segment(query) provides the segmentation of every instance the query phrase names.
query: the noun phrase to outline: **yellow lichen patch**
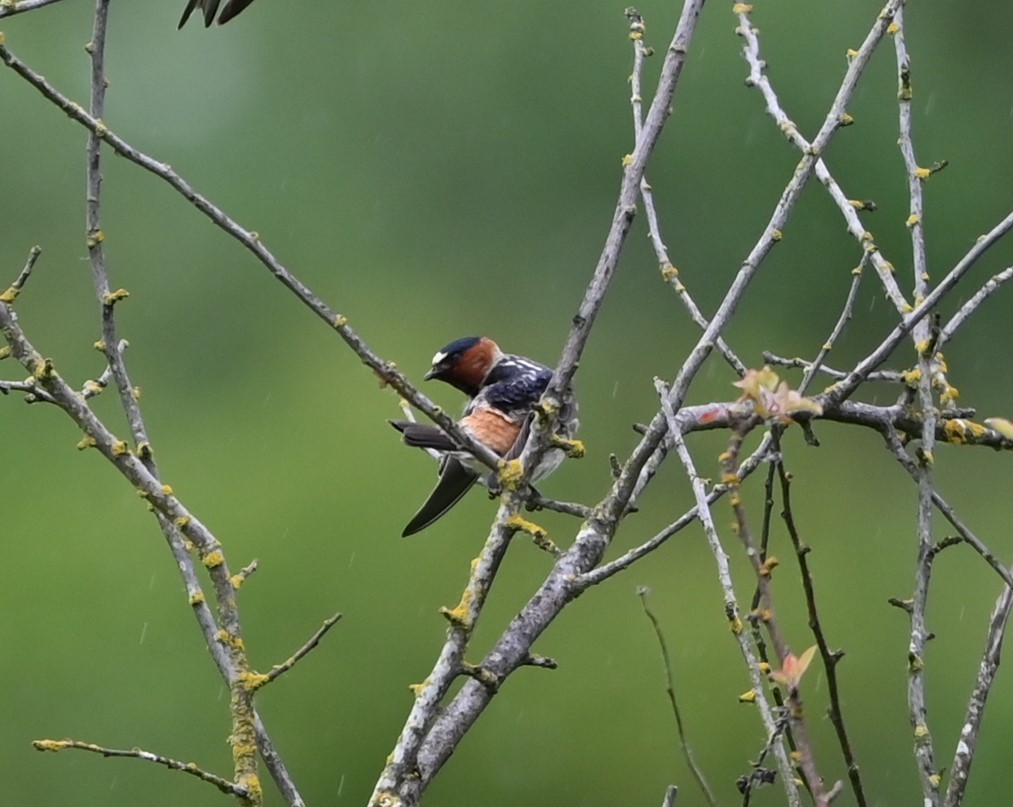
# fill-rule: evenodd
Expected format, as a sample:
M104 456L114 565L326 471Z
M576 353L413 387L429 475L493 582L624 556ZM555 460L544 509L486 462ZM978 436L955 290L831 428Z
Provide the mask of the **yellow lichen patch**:
M104 241L104 231L99 230L86 239L86 245L90 250L100 244ZM100 133L99 136L103 136Z
M859 51L853 49L849 49L846 51L846 55L849 60L854 58L859 55Z
M209 569L219 566L224 562L224 557L221 550L214 550L203 557L202 562Z
M920 724L915 727L914 732L914 736L916 740L922 740L926 738L930 735L929 729L924 724Z
M191 516L180 516L175 521L175 526L179 529L185 529L189 524L191 520Z
M173 496L174 491L171 485L166 484L162 486L162 492L167 496Z
M129 297L129 292L125 289L121 288L117 290L103 295L103 303L107 305L111 305L116 303Z
M461 600L457 606L451 609L444 606L439 609L441 614L453 624L463 628L470 628L471 606L473 598L473 594L470 588L465 590Z
M803 760L804 756L802 752L797 750L796 751L792 751L789 755L791 759L795 764Z
M920 216L916 215L917 214L912 214L907 218L906 223L907 227L912 227L920 223Z
M769 577L773 571L779 564L779 560L775 556L771 556L763 562L759 568L759 574L762 576Z
M516 531L522 531L531 535L536 538L543 538L547 535L547 531L538 525L525 519L518 515L513 515L507 520L507 525Z
M39 381L43 381L49 378L53 375L53 363L51 358L45 358L35 363L33 371L33 377Z
M421 682L409 685L409 690L418 698L430 684L430 680L428 678Z
M948 441L952 443L964 443L970 440L980 440L987 436L988 432L986 426L967 419L956 418L946 421L943 427ZM990 419L986 419L985 424L989 425Z
M568 457L575 459L579 459L585 457L585 446L582 440L565 438L558 435L552 435L551 444L564 450Z
M509 490L516 490L519 484L523 474L523 468L519 458L507 461L501 461L499 467L498 478L503 487Z
M838 119L839 125L843 127L852 125L855 120L853 116L847 113L843 113Z
M942 779L941 774L937 773L933 773L928 777L928 781L930 785L933 789L938 789L941 783Z
M246 579L246 575L241 573L237 573L230 577L230 583L233 589L236 590L240 589L244 583Z
M54 740L44 739L32 741L32 744L37 750L54 752L62 750L72 746L72 742L65 740Z
M94 437L90 436L84 436L76 445L77 450L84 450L88 448L96 446L96 441Z
M12 355L12 350L9 345L5 345L0 348L0 360L8 358Z
M888 34L896 34L900 29L900 25L896 22L891 22L886 29Z
M769 674L771 670L771 665L767 662L759 662L758 667L761 673L765 674Z
M754 689L750 689L743 693L738 696L738 701L741 703L754 703L757 698L757 694Z
M150 445L147 441L143 441L137 444L134 453L138 458L144 459L148 459L152 457L152 449Z
M249 671L240 673L237 677L237 681L250 692L256 691L270 680L268 675Z
M941 388L940 395L940 401L943 406L952 405L959 396L959 390L951 385L944 382Z
M920 369L914 368L903 373L902 378L906 386L910 388L916 388L921 379L922 375Z
M188 598L190 605L195 606L204 603L206 599L204 593L199 590L191 594Z
M931 169L922 167L919 167L914 170L914 176L921 180L925 180L930 177L932 173Z
M633 163L633 158L632 154L627 154L623 156L621 163L625 168Z
M242 638L230 633L224 629L218 631L217 637L219 641L238 650L242 650L244 647L244 642Z
M771 232L771 237L774 242L778 242L782 240L783 234L781 230L775 228Z
M732 10L734 14L748 14L753 10L753 6L751 4L743 3L739 2L734 4Z
M106 342L103 340L98 340L93 343L93 348L98 351L104 351L106 347Z
M730 619L730 628L733 634L738 635L742 633L744 627L742 621L737 617L739 616L735 616Z
M667 280L672 280L679 276L679 270L673 265L669 264L661 269L661 273L663 277Z
M10 304L15 301L19 293L19 289L13 286L11 286L0 295L0 302Z
M127 442L121 440L113 444L112 449L112 454L115 456L123 456L130 453Z
M347 316L339 315L335 317L334 325L338 328L342 328L346 326L348 321Z

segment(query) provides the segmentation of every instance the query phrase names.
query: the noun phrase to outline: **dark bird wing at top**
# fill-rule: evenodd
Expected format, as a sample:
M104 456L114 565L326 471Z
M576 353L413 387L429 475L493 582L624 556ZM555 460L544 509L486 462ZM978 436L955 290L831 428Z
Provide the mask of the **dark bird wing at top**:
M202 11L206 28L210 26L214 20L222 0L189 0L177 28L182 28L194 10L198 8ZM253 2L253 0L227 0L218 18L218 25L224 24L241 12Z

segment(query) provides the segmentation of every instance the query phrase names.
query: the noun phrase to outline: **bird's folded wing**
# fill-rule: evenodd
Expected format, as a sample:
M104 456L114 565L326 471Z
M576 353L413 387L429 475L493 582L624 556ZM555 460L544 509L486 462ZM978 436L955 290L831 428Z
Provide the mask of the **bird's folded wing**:
M390 420L389 423L403 435L403 442L409 446L446 451L459 450L460 448L448 435L436 426L408 421L400 421Z
M477 474L466 467L452 456L447 456L442 464L439 480L435 488L419 510L412 518L402 532L402 537L408 537L426 528L450 510L468 491L478 478Z

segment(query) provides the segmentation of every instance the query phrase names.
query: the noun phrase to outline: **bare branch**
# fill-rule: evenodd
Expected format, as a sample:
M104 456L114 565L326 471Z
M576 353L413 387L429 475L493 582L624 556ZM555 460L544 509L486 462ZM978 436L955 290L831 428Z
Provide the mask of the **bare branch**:
M714 806L717 802L695 757L687 739L676 695L673 669L666 641L659 621L647 604L648 588L640 587L637 591L644 612L651 623L659 645L666 679L666 691L676 724L680 747L687 764L702 793L708 804Z
M0 19L22 13L36 10L61 1L62 0L0 0Z
M950 779L944 803L947 807L958 807L962 804L980 732L985 706L999 667L1003 640L1013 604L1013 589L1007 586L998 597L991 616L986 641L986 645L980 664L976 683L969 701L953 761L950 767Z
M281 664L273 666L269 672L265 675L265 679L261 685L265 685L275 680L280 676L294 667L296 663L317 647L319 643L328 632L342 617L342 613L335 613L334 615L326 619L318 630L291 656Z
M122 757L133 758L153 763L194 776L213 785L227 795L235 796L245 801L250 797L249 789L203 769L192 763L187 763L137 748L127 749L115 749L71 739L57 740L34 740L32 744L37 750L56 752L69 749L81 750L100 754L105 757Z

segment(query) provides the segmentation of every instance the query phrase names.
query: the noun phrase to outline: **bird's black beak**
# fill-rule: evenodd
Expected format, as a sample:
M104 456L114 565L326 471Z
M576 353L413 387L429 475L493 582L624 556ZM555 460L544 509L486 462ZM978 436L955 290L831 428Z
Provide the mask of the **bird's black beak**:
M442 371L442 367L434 366L424 375L424 380L431 380L439 376Z

